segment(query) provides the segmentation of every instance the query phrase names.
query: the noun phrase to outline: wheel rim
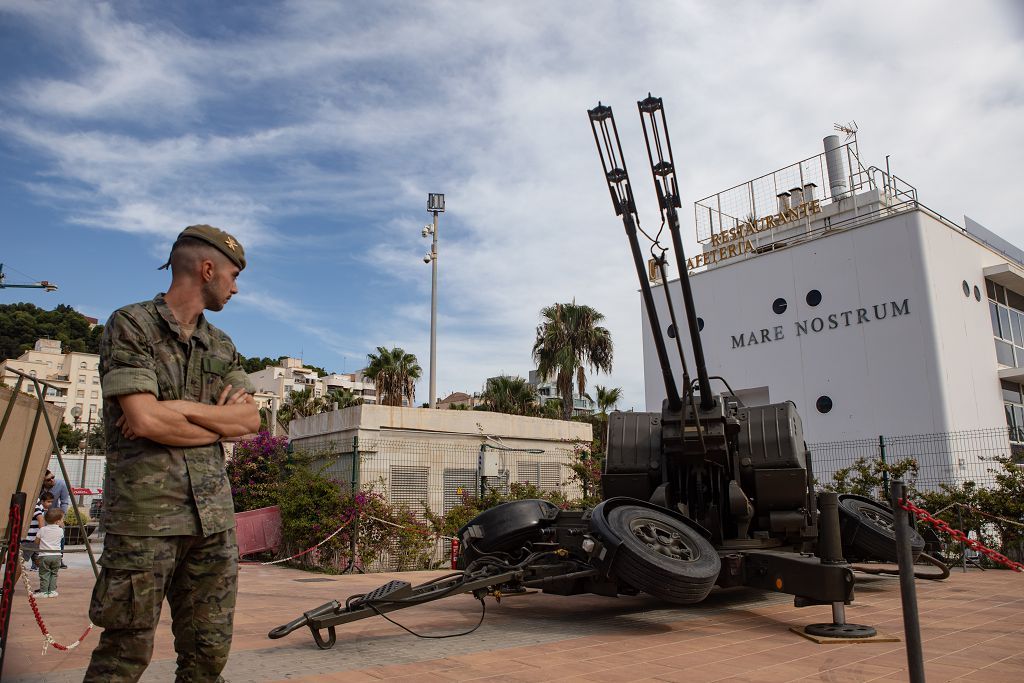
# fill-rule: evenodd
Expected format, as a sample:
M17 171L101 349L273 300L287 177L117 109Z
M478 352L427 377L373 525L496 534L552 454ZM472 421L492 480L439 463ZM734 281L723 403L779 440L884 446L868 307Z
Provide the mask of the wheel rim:
M877 526L894 535L895 535L895 527L892 517L885 512L878 509L874 509L865 507L860 510L861 515Z
M629 527L632 534L638 541L657 553L671 559L683 562L692 562L700 557L700 549L675 528L658 520L644 517L640 517L630 522Z

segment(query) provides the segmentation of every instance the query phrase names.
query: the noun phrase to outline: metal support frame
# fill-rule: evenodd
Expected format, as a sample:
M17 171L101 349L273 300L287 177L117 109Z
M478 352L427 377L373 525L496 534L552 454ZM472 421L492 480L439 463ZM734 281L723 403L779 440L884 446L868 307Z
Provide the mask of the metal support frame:
M468 593L477 594L481 599L486 594L495 592L496 587L511 583L521 583L526 586L540 587L549 580L590 578L598 573L595 569L576 571L576 565L569 563L554 564L508 570L494 574L480 575L461 572L412 587L404 582L391 582L369 594L351 599L344 604L333 600L305 613L296 619L269 631L268 638L279 639L305 626L309 628L318 648L326 650L334 646L337 640L336 626L453 596ZM383 597L370 597L375 593L384 593ZM403 596L391 598L388 593ZM327 630L327 638L320 633Z
M45 391L40 387L48 387L56 389L47 383L12 368L6 370L18 376L12 396L12 400L0 424L0 439L6 429L13 410L15 399L19 393L25 379L30 381L38 402L36 413L18 481L17 490L22 492L26 481L29 456L33 445L38 427L41 421L45 425L50 438L53 454L57 457L59 468L66 484L70 480L57 439L57 434L45 410ZM99 569L88 536L81 512L74 496L69 496L72 507L78 521L78 525L83 537L90 562L95 576L99 577Z

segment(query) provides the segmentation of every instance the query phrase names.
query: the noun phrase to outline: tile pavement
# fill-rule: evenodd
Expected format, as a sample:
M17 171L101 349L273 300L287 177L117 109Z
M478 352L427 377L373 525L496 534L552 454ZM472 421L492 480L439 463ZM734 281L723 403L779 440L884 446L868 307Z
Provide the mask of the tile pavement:
M701 605L669 608L646 596L615 598L534 594L504 598L499 604L488 598L484 624L472 635L442 639L419 639L376 617L338 627L338 644L329 651L318 651L306 630L275 641L265 637L268 630L332 599L366 591L397 577L417 583L442 574L437 572L330 577L324 582L305 582L312 575L292 568L243 566L233 646L225 677L230 681L412 681L416 683L470 681L534 683L542 681L783 682L790 681L875 682L907 681L906 658L902 642L817 645L788 631L789 626L829 620L827 607L795 609L789 596L745 590L716 591ZM1021 681L1024 677L1024 576L1002 571L955 573L946 582L917 582L928 680ZM41 654L42 640L20 586L15 603L3 680L22 683L79 681L98 636L93 632L76 651ZM78 636L85 624L92 573L83 562L60 574L60 597L39 603L53 636L64 643ZM846 611L851 622L871 624L884 633L903 636L897 579L859 575L856 600ZM413 630L436 636L466 630L479 620L481 605L469 596L458 596L390 615ZM165 608L152 663L142 681L173 680L174 656L167 612Z

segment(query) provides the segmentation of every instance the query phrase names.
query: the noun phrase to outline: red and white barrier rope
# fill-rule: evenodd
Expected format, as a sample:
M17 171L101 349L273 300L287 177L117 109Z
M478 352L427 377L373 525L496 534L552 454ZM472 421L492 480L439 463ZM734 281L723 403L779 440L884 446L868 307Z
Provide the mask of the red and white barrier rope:
M72 643L66 645L62 644L55 640L48 630L42 617L28 577L29 569L27 563L23 563L23 572L22 577L27 593L29 604L34 616L43 636L43 641L42 654L45 655L50 646L60 651L69 651L77 648L89 634L95 625L90 621L87 627L80 637Z
M930 523L938 530L948 534L968 547L985 555L993 561L1000 563L1017 572L1024 572L1024 565L1009 558L985 546L978 541L967 536L964 532L951 527L943 520L932 515L927 511L902 498L899 502L901 508L910 512L923 521Z
M347 520L333 532L315 545L304 550L289 557L267 562L243 562L240 564L258 565L262 566L275 565L295 559L311 552L326 543L333 538L352 522L354 518L354 516Z
M295 559L311 552L326 543L334 537L353 522L355 515L353 515L333 532L315 545L304 550L289 557L267 562L242 562L239 564L266 566L280 564ZM411 529L412 527L405 526L370 515L363 515L363 517L388 525L398 528L407 529ZM437 535L438 539L449 540L457 542L457 539L447 536Z

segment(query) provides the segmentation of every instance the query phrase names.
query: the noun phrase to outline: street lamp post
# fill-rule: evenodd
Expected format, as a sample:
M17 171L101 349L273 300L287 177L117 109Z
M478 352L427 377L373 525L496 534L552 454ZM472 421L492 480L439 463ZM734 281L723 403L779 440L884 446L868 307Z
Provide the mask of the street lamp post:
M431 251L424 256L424 262L432 264L431 314L430 345L429 408L434 409L436 405L436 330L437 308L438 240L438 215L445 210L444 194L428 193L428 199L427 210L433 214L433 226L424 226L422 233L423 238L432 237Z
M87 421L86 436L84 442L84 449L81 442L79 445L82 453L82 470L80 480L80 488L85 489L88 458L89 440L92 428L94 406L90 405ZM76 431L80 422L80 418L83 410L78 406L74 406L71 410L72 417L73 415ZM80 493L78 496L78 505L84 505L84 496Z

